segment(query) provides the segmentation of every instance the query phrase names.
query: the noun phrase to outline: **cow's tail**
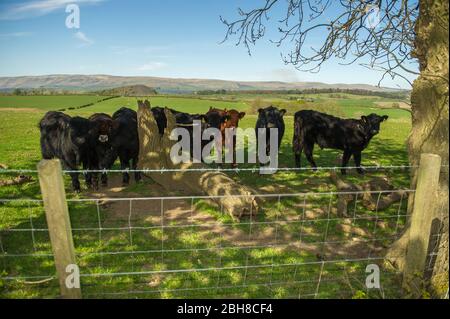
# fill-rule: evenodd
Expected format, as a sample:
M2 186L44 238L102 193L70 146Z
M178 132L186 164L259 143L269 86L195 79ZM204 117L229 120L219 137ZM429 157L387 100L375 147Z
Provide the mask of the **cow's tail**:
M303 147L304 141L304 139L302 117L296 114L294 118L294 127L293 146L293 150L294 154L302 153L301 152Z

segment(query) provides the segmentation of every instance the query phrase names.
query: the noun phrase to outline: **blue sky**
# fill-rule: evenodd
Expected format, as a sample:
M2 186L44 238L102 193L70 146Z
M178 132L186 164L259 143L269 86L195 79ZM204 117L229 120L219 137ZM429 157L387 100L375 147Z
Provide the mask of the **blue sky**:
M251 57L244 47L236 47L232 41L221 44L226 29L219 19L220 14L230 20L236 17L238 7L249 8L260 4L265 0L229 0L225 1L213 0L58 0L24 1L1 0L0 5L0 76L38 75L47 74L105 74L133 76L137 75L188 78L209 78L235 80L315 81L330 83L364 83L376 85L381 77L379 72L369 70L357 64L346 66L339 65L338 60L329 60L318 73L299 72L292 65L285 65L280 58L281 49L268 41L276 38L276 33L271 32L253 48ZM80 29L68 29L65 24L66 16L65 7L71 3L77 3L80 8ZM382 86L409 88L407 82L398 78L383 81ZM309 44L320 43L321 38L318 34Z

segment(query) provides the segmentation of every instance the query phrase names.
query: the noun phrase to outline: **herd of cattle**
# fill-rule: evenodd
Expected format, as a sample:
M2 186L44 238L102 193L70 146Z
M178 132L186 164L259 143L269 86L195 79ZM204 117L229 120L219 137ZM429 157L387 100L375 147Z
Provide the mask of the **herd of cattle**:
M70 171L73 189L80 192L77 169L81 165L86 172L85 176L87 187L98 189L98 171L110 169L118 157L123 175L123 183L128 185L130 177L126 170L130 168L136 171L139 151L139 141L137 125L137 112L123 106L111 116L103 113L96 113L86 119L78 116L72 117L61 112L51 111L46 113L39 124L41 136L40 140L43 159L57 158L61 160L64 169ZM381 122L389 117L372 114L356 119L343 119L310 110L303 110L296 113L294 117L294 128L293 149L297 168L301 165L300 159L302 151L313 168L317 167L313 157L313 150L315 143L321 148L331 148L343 150L342 169L343 174L352 155L359 173L363 173L361 166L361 153L367 146L372 137L379 132ZM211 128L218 128L224 137L226 128L236 128L246 113L233 110L212 108L205 114L190 114L169 109L175 117L177 126L186 127L192 137L192 124L194 120L201 121L202 129ZM255 129L267 129L267 144L270 140L270 129L278 129L278 145L280 145L285 131L284 115L287 111L271 106L258 110L258 117ZM164 108L154 106L151 110L158 126L159 134L163 134L167 124ZM101 185L107 185L107 176L104 172L101 176ZM139 181L141 177L139 172L135 171L135 180ZM234 155L232 167L236 166ZM233 146L233 152L235 147L235 140ZM226 143L223 137L222 143Z

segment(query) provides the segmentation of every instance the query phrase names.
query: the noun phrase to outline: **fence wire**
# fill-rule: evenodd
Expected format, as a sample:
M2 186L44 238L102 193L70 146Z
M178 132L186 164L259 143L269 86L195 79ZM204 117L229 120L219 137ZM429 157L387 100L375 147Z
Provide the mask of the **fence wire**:
M254 194L261 206L256 215L249 206L251 214L236 222L217 202L227 196L179 196L80 198L76 197L68 199L77 263L80 268L83 297L92 298L250 298L298 298L399 297L401 274L385 266L384 253L401 234L409 217L407 208L408 198L416 192L411 189L388 189L390 190L334 192L312 191L297 193ZM8 298L21 297L53 298L60 295L43 203L39 198L0 198L0 296ZM188 169L63 171L66 173L118 173L129 172L158 173L211 171L234 172L259 172L259 168L219 168ZM442 223L433 230L426 270L432 273L439 248L449 237L443 238L443 227ZM368 289L366 267L374 264L381 268L381 288ZM404 170L418 167L409 165L365 166L369 170ZM400 194L400 200L383 209L379 209L382 199L394 193ZM3 169L0 174L35 174L37 170ZM341 196L348 198L346 214L342 215L337 206ZM310 167L296 168L280 167L278 171L311 171ZM337 166L317 169L332 171L342 169ZM376 203L374 207L367 205L367 195Z
M273 168L263 166L249 167L223 168L225 167L217 167L183 168L171 168L149 169L93 169L63 170L64 174L78 173L82 174L89 173L121 173L125 172L130 173L138 172L143 173L158 173L181 172L239 172L251 172L256 173L260 171L260 170L269 169L273 170ZM357 169L357 166L348 166L344 167L340 166L326 166L312 167L306 166L304 167L277 167L275 171L290 171L294 172L309 171L333 171L343 169ZM414 168L418 168L418 165L402 164L397 165L372 165L364 166L364 169L369 170L402 170ZM9 174L14 173L18 174L31 173L38 173L38 171L34 169L0 169L0 174ZM443 167L448 167L448 165L443 165Z
M68 200L77 260L80 270L83 296L91 298L138 298L203 297L308 298L351 297L362 293L379 297L394 296L399 289L399 274L393 271L383 270L381 276L383 288L372 292L365 287L366 266L373 263L383 267L383 251L397 239L407 220L407 199L415 190L384 190L370 192L370 196L377 199L399 191L402 195L400 201L383 210L366 208L360 192L310 192L291 194L254 194L261 202L259 213L235 221L215 201L225 196L193 196L93 198L74 198ZM39 296L58 295L56 276L42 202L38 200L8 200L2 202L1 210L15 209L21 211L21 220L11 221L11 226L0 229L0 257L4 272L0 279L4 283L3 296L14 297L18 292ZM337 215L336 202L340 195L353 196L347 216Z

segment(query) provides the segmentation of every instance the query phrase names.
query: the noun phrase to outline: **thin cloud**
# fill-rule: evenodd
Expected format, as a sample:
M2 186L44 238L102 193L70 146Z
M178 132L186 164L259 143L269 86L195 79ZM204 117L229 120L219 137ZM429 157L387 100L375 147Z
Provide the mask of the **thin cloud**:
M165 67L166 65L165 63L161 62L149 62L137 68L138 71L154 71Z
M286 82L300 82L300 79L296 70L288 68L279 68L281 69L276 69L271 71L270 74L271 78L274 80Z
M86 36L83 32L79 31L74 34L75 38L76 38L81 41L81 42L83 46L90 45L94 44L94 41Z
M0 20L16 20L25 19L31 17L42 16L50 13L56 10L64 8L69 4L95 4L106 1L104 0L42 0L40 1L33 1L23 2L18 4L6 6L3 7L0 14Z
M0 38L11 38L24 37L31 36L32 34L32 32L15 32L11 33L0 33Z

